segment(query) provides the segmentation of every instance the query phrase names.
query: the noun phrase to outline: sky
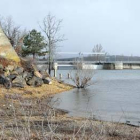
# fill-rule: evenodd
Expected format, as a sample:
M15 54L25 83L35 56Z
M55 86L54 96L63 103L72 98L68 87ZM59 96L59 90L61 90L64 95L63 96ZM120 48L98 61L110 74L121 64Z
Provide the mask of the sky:
M65 35L66 40L60 44L59 51L68 52L91 52L93 48L96 44L101 44L104 50L110 54L121 55L135 55L140 56L140 7L139 9L140 4L140 0L4 0L0 2L1 9L0 7L0 15L4 17L12 16L14 21L17 25L21 25L22 28L26 28L28 30L36 29L40 31L39 24L42 22L43 18L49 14L56 16L57 19L63 19L62 26L60 33Z

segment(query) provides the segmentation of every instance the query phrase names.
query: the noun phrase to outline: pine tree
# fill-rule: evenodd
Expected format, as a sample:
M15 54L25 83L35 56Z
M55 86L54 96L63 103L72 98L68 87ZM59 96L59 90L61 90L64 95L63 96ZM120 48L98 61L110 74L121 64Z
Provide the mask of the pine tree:
M33 55L33 58L34 60L36 55L41 55L39 54L44 53L43 50L44 49L46 44L45 45L44 38L41 34L42 33L38 32L34 29L30 32L28 32L30 33L26 35L23 41L24 45L22 48L22 54L23 56L30 55L30 54Z

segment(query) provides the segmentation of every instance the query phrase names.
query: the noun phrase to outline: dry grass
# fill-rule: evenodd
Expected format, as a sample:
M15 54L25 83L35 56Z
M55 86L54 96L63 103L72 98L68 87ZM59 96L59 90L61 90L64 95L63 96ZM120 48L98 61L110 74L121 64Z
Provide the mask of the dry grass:
M80 118L76 118L68 117L65 115L60 115L60 112L56 113L57 111L52 108L48 108L48 107L41 103L37 105L40 109L41 106L41 110L39 110L38 114L34 115L34 107L37 110L34 103L33 108L25 108L25 106L22 106L21 115L17 114L17 109L13 104L9 110L11 112L10 116L6 115L11 119L4 119L1 124L0 131L0 138L4 138L6 139L11 138L15 138L19 140L21 139L26 140L30 139L41 140L134 140L132 139L139 140L140 138L140 129L139 127L135 127L129 126L123 124L108 122L95 121L90 119Z
M44 84L40 87L36 87L26 86L23 88L13 88L6 90L8 89L5 89L1 84L0 89L0 96L1 98L4 97L4 96L6 93L11 94L19 94L23 96L24 97L33 98L37 98L35 97L40 98L46 96L55 94L70 90L71 88L72 90L73 86L65 84L60 83L54 79L53 78L52 83L51 85L45 84Z

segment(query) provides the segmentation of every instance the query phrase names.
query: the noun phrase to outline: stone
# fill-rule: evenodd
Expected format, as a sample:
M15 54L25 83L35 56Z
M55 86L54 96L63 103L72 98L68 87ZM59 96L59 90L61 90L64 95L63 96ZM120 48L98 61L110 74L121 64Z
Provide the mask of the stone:
M42 79L35 76L33 76L31 80L30 78L26 83L28 84L26 85L33 86L37 87L42 85L43 84L43 80Z
M24 68L20 67L18 67L15 71L20 75L22 75L24 70Z
M11 75L18 75L18 72L14 71L10 72Z
M0 69L3 69L3 65L1 63L0 65Z
M25 80L24 79L21 75L18 75L12 82L12 86L15 87L22 87L23 88L26 84Z
M43 80L42 79L37 77L35 83L35 87L38 87L43 85Z
M20 62L20 59L14 49L10 43L10 42L2 30L1 26L0 28L0 57L10 60L12 60L18 63Z
M34 74L36 77L42 78L42 75L37 71L35 71Z
M15 83L11 85L13 86L11 87L17 87L24 88L24 85L21 83Z
M51 76L45 71L38 71L41 73L42 77L42 79L46 79L44 78L49 77Z
M0 64L0 74L3 74L4 72L3 66L4 65Z
M33 77L33 73L31 72L24 71L24 72L22 76L25 80L26 81L27 81Z
M36 65L32 64L31 64L33 71L38 71L38 69Z
M18 75L12 74L11 73L8 77L12 82L17 76Z
M14 65L9 65L4 69L11 72L14 70L14 67L15 69Z
M12 86L10 79L4 76L5 75L0 75L0 84L4 85L6 89L10 89Z
M10 75L10 72L7 70L6 69L4 73L5 77L6 77Z
M48 77L44 79L43 80L44 84L52 84L52 82L50 78Z

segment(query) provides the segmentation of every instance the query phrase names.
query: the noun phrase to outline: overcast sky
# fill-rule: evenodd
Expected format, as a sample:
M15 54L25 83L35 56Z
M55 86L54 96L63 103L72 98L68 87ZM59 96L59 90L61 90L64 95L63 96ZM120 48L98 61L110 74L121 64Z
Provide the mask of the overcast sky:
M20 25L24 28L30 30L34 28L39 30L38 22L41 22L44 17L50 12L51 14L56 16L57 19L63 19L63 22L61 32L63 34L65 34L65 38L67 38L67 40L60 44L64 47L60 48L61 51L78 52L91 52L94 46L95 45L100 43L103 47L105 51L111 54L137 55L140 56L140 0L5 0L1 0L0 5L0 15L5 17L11 15L16 24Z

